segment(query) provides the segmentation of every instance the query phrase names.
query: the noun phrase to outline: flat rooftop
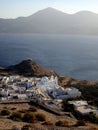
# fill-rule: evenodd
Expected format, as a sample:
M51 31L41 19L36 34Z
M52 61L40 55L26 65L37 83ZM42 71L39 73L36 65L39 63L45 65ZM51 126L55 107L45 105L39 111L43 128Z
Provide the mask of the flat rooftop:
M81 100L77 101L69 101L69 104L72 104L76 107L87 105L88 105L87 101Z
M96 112L97 111L96 108L93 107L88 105L84 105L86 106L81 106L76 108L76 112L77 111L82 114L87 114L91 112Z

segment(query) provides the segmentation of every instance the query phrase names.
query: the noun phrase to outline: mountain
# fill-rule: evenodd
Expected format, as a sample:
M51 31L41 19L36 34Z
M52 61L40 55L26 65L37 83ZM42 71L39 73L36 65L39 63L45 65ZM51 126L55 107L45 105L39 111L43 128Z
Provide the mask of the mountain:
M48 8L41 10L32 15L31 15L27 17L21 17L14 19L0 19L0 33L36 33L53 34L89 34L98 35L98 14L93 13L88 11L83 11L73 14L67 14L52 8Z

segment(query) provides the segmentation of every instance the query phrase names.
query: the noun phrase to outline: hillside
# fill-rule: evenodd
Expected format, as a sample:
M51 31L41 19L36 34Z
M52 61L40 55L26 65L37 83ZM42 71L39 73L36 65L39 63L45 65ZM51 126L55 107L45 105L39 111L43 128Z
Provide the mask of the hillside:
M0 33L33 33L50 34L87 34L92 35L90 34L97 35L98 35L98 14L93 13L88 11L82 11L75 14L67 14L55 9L51 8L48 8L41 10L27 17L21 17L14 19L0 19Z
M94 130L92 129L97 130L98 126L97 124L94 124L86 120L80 120L74 116L72 116L71 112L69 112L65 111L65 115L63 116L59 116L56 114L52 113L49 111L41 107L40 105L32 103L27 101L22 103L16 102L14 104L8 103L1 103L0 106L0 129L1 130L1 128L6 130L14 128L21 128L18 130L23 130L22 127L26 125L33 128L38 129L36 128L48 129L50 130L55 129L68 130L70 127L70 130L72 129L79 130L77 129L82 129L86 130L87 129ZM80 99L84 99L88 101L88 103L95 103L91 105L96 105L98 108L98 101L97 97L98 93L98 82L84 80L84 81L73 79L69 77L62 76L58 74L52 70L47 69L38 64L34 61L30 59L22 61L18 64L6 67L0 67L0 74L1 76L18 75L29 77L35 76L33 77L51 76L51 75L58 76L59 80L59 85L60 85L65 88L67 87L71 87L71 86L79 89L82 93L82 97L80 97ZM39 114L44 115L44 117L45 121L38 120L37 116L35 116ZM30 120L31 118L31 116L24 118L26 114L30 115L28 114L32 115L32 119L34 120ZM63 124L57 125L58 121L63 122ZM3 115L3 112L6 112L4 111L8 112L8 115ZM13 117L13 113L15 114ZM29 119L30 121L30 122L28 121ZM18 118L17 116L18 114Z
M9 75L18 74L24 76L33 76L37 77L48 76L48 77L52 75L57 75L54 71L46 69L47 68L43 68L40 64L39 66L35 61L28 59L30 60L25 60L23 61L18 64L7 67L2 68L1 66L0 70L0 74L3 75Z
M87 100L93 100L97 99L98 91L98 82L94 81L90 81L82 80L73 79L69 77L62 76L58 74L52 70L47 69L38 64L34 61L29 59L30 60L25 60L21 62L18 64L7 67L0 67L0 75L2 76L17 75L26 76L28 77L33 76L37 77L48 76L48 77L52 75L57 76L58 76L59 80L59 83L62 87L67 88L65 87L70 87L72 86L77 88L82 92L83 98L85 98Z

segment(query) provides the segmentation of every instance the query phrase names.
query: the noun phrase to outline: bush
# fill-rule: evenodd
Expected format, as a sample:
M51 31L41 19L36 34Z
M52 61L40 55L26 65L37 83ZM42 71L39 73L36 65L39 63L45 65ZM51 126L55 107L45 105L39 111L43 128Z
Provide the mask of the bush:
M11 107L11 110L15 110L17 109L13 107L12 109Z
M10 111L5 109L1 111L1 115L4 116L10 115Z
M78 120L75 126L85 126L85 122L82 120Z
M2 108L4 109L9 109L6 107L6 106Z
M85 119L93 123L98 123L98 117L96 117L96 115L92 112L88 113L90 114L84 116L84 120Z
M36 114L36 119L39 121L45 121L46 120L46 116L43 114L40 113Z
M55 125L57 126L61 126L66 127L64 126L69 126L69 122L66 120L61 120L57 121Z
M46 122L42 123L42 125L47 125L54 126L54 123L50 121L44 121Z
M20 129L23 130L30 130L30 128L33 130L34 126L32 125L25 125Z
M21 113L25 113L29 110L25 109L23 109L18 111Z
M14 112L9 118L15 121L21 121L22 119L22 114L19 112Z
M10 130L21 130L15 125L11 127L13 128Z
M35 115L33 113L29 112L28 112L24 114L23 119L24 122L33 123L35 120Z
M95 127L91 127L90 130L98 130L98 128Z
M33 106L29 108L29 111L33 112L37 112L37 108Z

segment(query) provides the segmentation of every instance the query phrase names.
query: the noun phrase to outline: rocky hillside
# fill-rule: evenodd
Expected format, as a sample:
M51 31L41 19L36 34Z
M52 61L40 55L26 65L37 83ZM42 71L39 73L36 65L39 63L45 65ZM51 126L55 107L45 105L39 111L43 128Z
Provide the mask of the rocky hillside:
M12 66L6 67L0 67L0 75L5 76L12 75L16 74L24 76L34 76L38 77L47 76L52 76L50 75L58 76L59 80L59 83L62 87L67 88L65 87L70 87L72 86L77 88L82 92L83 98L84 98L88 100L94 99L93 100L97 99L98 91L98 82L93 81L79 80L73 79L69 77L62 76L58 74L52 70L47 69L42 67L42 66L37 64L35 61L31 60L25 60L20 63Z
M28 59L30 60L25 60L18 64L4 68L0 68L0 74L3 75L12 74L10 75L17 74L24 76L36 76L37 77L48 76L55 75L53 76L57 75L54 71L44 68L40 65L38 65L35 61Z

